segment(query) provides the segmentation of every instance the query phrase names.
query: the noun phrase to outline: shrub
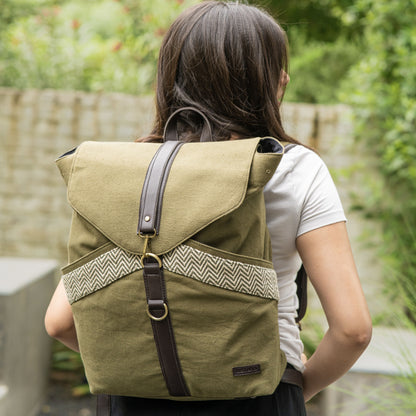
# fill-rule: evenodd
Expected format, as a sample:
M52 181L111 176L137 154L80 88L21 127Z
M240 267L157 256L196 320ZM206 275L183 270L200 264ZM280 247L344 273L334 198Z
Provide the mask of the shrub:
M287 32L290 46L290 70L291 82L288 87L285 99L289 101L327 104L339 102L339 90L342 81L346 76L351 66L359 61L362 53L361 36L363 28L359 17L362 13L352 6L356 0L299 0L295 2L290 0L272 0L265 2L260 0L275 17ZM253 0L254 5L260 2Z
M148 93L152 88L154 81L159 47L164 33L171 22L181 10L196 2L196 0L141 0L140 2L131 0L95 0L87 2L74 0L71 1L40 3L42 7L31 6L32 14L9 20L5 30L0 34L3 47L0 51L0 85L22 88L42 88L71 89L91 91L116 91L137 94Z
M364 15L364 39L367 46L367 53L364 58L353 70L350 79L348 94L344 95L355 111L356 137L374 157L374 167L380 174L380 183L367 181L367 186L362 191L371 197L360 196L360 206L366 214L379 219L382 223L384 240L381 249L387 272L386 279L390 293L405 302L408 314L416 321L416 234L416 167L414 162L416 157L416 32L414 23L416 19L416 0L359 0L356 4L358 11Z
M349 70L356 62L360 60L362 52L357 44L341 38L332 43L327 43L315 41L308 41L302 33L297 31L292 30L289 34L289 43L291 47L290 68L290 74L291 80L284 99L288 101L327 104L339 102L339 90L342 82L347 75Z

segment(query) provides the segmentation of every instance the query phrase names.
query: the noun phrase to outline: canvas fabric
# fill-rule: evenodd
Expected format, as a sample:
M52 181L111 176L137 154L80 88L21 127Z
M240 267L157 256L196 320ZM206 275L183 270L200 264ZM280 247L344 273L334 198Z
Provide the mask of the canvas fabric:
M180 400L206 400L239 398L269 395L275 391L286 365L284 354L280 351L277 308L279 298L276 275L271 262L271 245L266 225L263 188L276 169L284 151L263 154L257 151L261 138L209 143L186 143L180 149L173 163L164 192L160 231L151 241L151 251L162 260L171 321L180 364L190 395L185 397L172 397L167 388L159 362L150 320L146 312L146 298L143 280L142 259L144 241L137 234L140 197L148 166L160 145L152 143L86 142L57 160L57 164L68 187L68 200L74 211L68 245L68 265L63 268L64 285L73 311L81 355L92 393ZM257 366L262 371L236 376L234 368Z

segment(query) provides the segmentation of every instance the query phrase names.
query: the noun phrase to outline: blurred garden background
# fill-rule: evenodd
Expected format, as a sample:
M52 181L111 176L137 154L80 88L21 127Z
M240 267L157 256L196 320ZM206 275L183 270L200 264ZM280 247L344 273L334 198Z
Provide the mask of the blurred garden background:
M383 307L378 303L373 312L374 326L405 328L411 335L416 333L416 0L270 0L252 3L263 6L273 14L287 32L290 48L290 82L284 98L288 103L288 121L308 116L311 128L302 138L302 130L297 130L300 140L316 146L327 162L337 183L355 184L347 187L348 215L362 219L355 251L370 249L374 256ZM70 209L61 206L65 191L59 177L44 194L49 196L60 186L59 202L53 200L43 211L42 229L27 233L10 202L18 193L17 205L26 205L28 215L40 207L30 199L31 192L19 193L19 186L28 186L27 179L18 180L16 154L10 137L28 137L32 130L40 136L46 124L36 125L32 112L30 126L20 127L15 122L25 117L25 112L38 99L36 114L46 107L56 118L44 119L52 125L59 125L65 116L59 109L69 103L83 115L103 111L90 122L76 116L78 134L67 133L73 146L85 138L100 140L97 131L108 139L119 140L127 121L122 118L109 129L103 127L117 102L117 114L129 114L128 122L135 123L141 113L149 114L146 127L150 126L158 49L167 27L180 12L199 0L0 0L0 153L0 256L51 257L64 266L65 239L69 226ZM416 367L410 362L411 371L394 379L400 387L387 394L362 398L368 409L361 414L400 415L416 414ZM54 344L51 368L52 382L66 381L69 393L80 397L88 392L78 355ZM338 137L335 147L355 150L347 163L326 160L325 145L320 149L318 127L327 113L336 114L338 122L347 124L348 137ZM311 314L305 319L304 342L310 354L323 330ZM45 135L47 154L50 160L69 149ZM36 163L37 144L31 141L22 155ZM55 226L53 217L62 209L68 219L64 226ZM145 133L139 127L126 133L132 136ZM20 245L26 234L28 243ZM94 134L88 126L95 126Z

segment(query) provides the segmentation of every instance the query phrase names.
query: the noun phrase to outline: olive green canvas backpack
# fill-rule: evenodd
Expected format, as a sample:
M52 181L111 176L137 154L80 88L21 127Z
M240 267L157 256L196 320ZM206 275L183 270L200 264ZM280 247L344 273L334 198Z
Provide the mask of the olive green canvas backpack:
M200 142L183 143L177 140L176 125L178 113L174 113L167 124L164 143L86 142L57 159L57 164L68 187L68 200L74 211L68 245L69 264L63 268L63 280L74 317L81 355L92 393L181 400L231 399L273 394L286 367L286 359L280 349L277 305L279 297L276 274L271 261L271 245L266 225L263 189L276 169L285 149L275 138L256 138L240 140L212 142L209 124L203 115L204 125Z

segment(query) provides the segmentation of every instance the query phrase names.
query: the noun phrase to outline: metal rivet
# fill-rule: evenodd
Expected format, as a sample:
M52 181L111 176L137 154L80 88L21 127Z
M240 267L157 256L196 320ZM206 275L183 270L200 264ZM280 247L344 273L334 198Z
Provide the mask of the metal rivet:
M266 174L270 174L271 172L271 170L270 169L266 169L265 173L266 171Z
M151 218L149 217L151 216L145 216L144 221L149 222Z

